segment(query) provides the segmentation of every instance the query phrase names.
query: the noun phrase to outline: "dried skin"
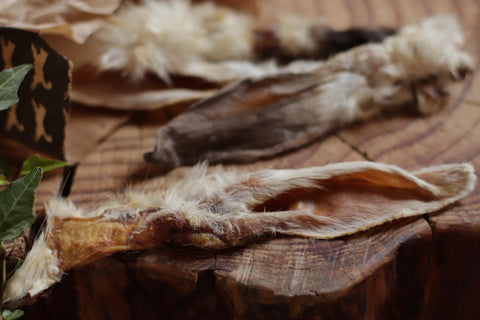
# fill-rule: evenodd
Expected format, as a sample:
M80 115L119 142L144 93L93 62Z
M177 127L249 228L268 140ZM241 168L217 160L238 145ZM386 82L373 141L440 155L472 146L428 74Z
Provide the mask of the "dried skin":
M83 104L121 109L151 109L183 101L196 101L214 94L204 88L192 88L189 83L179 83L174 80L177 75L203 79L220 87L227 82L282 72L311 70L319 63L302 61L302 59L325 59L336 53L367 42L378 42L395 31L385 28L354 28L343 31L332 30L317 19L311 21L294 17L280 19L274 27L254 31L254 18L212 3L204 3L193 5L188 1L177 0L160 2L144 1L137 5L128 4L111 18L107 24L82 47L63 45L57 40L56 44L76 65L76 74L87 68L88 78L77 80L73 90L72 99ZM116 79L99 79L97 71L92 77L91 66L103 74L116 74ZM164 84L151 87L147 80L153 77L164 80ZM289 66L282 65L293 61L297 61Z
M222 162L248 162L276 155L283 152L301 147L338 127L354 121L367 119L385 110L396 110L402 107L415 105L422 114L434 113L444 103L448 84L461 79L473 69L473 59L461 49L463 37L456 20L449 16L439 16L403 27L397 35L386 38L382 43L362 45L334 56L312 72L300 73L290 73L244 80L225 88L212 97L200 102L158 130L155 150L145 155L145 160L162 165L165 171L183 165L192 165L201 160L207 160L211 163Z
M77 208L71 203L55 200L48 204L46 229L33 246L24 263L7 284L5 300L13 302L25 296L34 296L59 280L63 271L78 267L120 251L146 249L159 246L167 241L183 245L193 245L204 248L222 249L245 244L259 237L280 234L326 239L352 234L395 219L433 212L465 196L473 189L476 178L470 164L446 165L424 169L411 174L397 167L369 162L352 162L294 170L266 170L248 173L218 170L210 175L206 175L206 166L198 166L183 180L167 190L162 189L146 193L127 193L123 199L105 204L92 211L84 211Z
M271 30L260 30L255 32L254 45L255 54L259 59L264 60L273 58L281 63L290 63L296 60L304 59L309 60L325 60L340 52L346 51L354 47L368 43L374 43L381 42L387 37L395 34L397 29L391 28L379 28L353 27L346 30L335 30L325 25L313 24L306 24L302 22L299 29L305 33L305 47L297 44L291 46L291 41L282 38L282 32L277 30L278 28ZM279 25L280 29L291 27L286 20Z
M319 19L311 20L299 17L281 17L273 28L254 32L254 17L209 2L193 5L184 0L167 0L161 2L143 1L135 5L129 4L110 19L110 23L103 27L87 44L87 48L98 53L98 58L92 62L99 70L108 71L117 70L138 81L149 73L155 74L168 82L171 74L201 77L210 81L223 82L276 73L284 69L275 63L258 63L259 59L275 59L284 62L302 59L324 59L336 53L367 42L378 42L395 31L385 28L356 28L344 31L335 31L324 25ZM139 24L140 19L145 23Z
M59 35L72 40L78 43L84 43L89 36L106 24L108 16L114 13L121 5L121 0L109 0L96 3L84 0L65 0L61 1L41 0L36 1L22 0L15 1L0 1L0 25L7 26L32 31L38 32L44 35Z

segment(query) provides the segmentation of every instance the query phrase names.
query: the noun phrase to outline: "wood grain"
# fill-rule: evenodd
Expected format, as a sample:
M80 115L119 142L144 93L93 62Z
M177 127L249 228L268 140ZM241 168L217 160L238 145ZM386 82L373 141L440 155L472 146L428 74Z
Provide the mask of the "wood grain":
M227 252L213 252L168 246L144 252L116 256L75 271L51 291L50 297L28 309L26 319L37 319L40 311L53 319L69 318L74 319L155 319L159 318L208 319L425 319L472 319L480 317L479 295L480 286L480 192L477 188L470 196L441 212L422 218L402 220L354 236L328 241L313 240L290 237L271 239ZM336 162L368 159L397 165L412 170L416 168L444 163L470 162L480 169L480 78L477 71L471 78L453 88L446 107L434 115L422 117L412 112L397 114L384 114L369 121L348 126L307 147L268 161L230 167L252 170L266 167L281 168L299 168ZM150 188L169 185L183 176L190 168L178 168L164 176L154 166L143 161L143 153L154 147L156 126L163 124L180 111L173 109L158 112L155 119L151 116L139 117L119 127L92 152L81 160L76 173L70 198L80 206L91 206L129 188ZM477 2L466 0L416 1L346 0L337 1L293 0L257 1L255 10L264 24L274 20L277 15L284 13L312 18L322 16L335 28L345 28L352 25L380 25L397 26L439 13L452 13L457 15L464 26L468 48L478 62L480 47L480 10ZM69 296L70 311L55 307Z
M340 313L351 318L373 318L380 309L393 308L397 312L404 313L411 297L415 297L421 290L421 285L425 279L412 279L407 289L397 276L407 270L408 261L395 256L400 245L408 247L410 242L414 242L416 246L423 242L428 243L431 238L431 232L424 220L404 222L394 226L386 226L352 237L328 241L319 241L304 239L277 239L222 256L217 256L216 286L233 306L234 318L241 319L253 314L265 319L279 319L283 317L295 319L310 318L320 314L337 318ZM423 270L417 275L426 275L427 252L416 247L416 269ZM358 308L347 308L345 301L356 301ZM392 314L393 309L384 314Z

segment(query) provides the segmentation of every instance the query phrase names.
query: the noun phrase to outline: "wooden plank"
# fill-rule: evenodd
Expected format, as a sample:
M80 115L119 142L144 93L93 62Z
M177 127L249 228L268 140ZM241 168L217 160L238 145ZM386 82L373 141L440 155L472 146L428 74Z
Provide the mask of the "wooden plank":
M426 273L415 272L407 284L403 275L411 273L409 264L414 260L416 270L426 270L428 259L428 244L431 238L431 231L423 219L416 219L402 222L394 226L386 226L352 237L327 241L300 239L276 239L263 244L254 245L239 251L217 256L216 287L232 306L234 319L248 318L250 314L261 319L310 319L318 315L335 318L340 316L353 319L362 318L369 319L382 317L389 318L397 313L407 319L410 305L419 303L416 299L421 292ZM396 256L401 245L404 251Z

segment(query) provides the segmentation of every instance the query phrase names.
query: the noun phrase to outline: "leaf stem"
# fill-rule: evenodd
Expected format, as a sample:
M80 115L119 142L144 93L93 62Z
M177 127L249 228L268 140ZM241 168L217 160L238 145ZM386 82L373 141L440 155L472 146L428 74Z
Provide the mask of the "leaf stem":
M7 278L14 274L15 271L23 264L24 260L20 258L16 257L15 259L17 259L17 263L16 265L11 272L7 274Z

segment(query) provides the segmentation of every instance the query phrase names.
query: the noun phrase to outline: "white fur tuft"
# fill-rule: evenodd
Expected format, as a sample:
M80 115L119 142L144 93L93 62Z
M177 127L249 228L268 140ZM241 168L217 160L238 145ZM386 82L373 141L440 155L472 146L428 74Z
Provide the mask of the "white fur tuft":
M148 72L153 72L168 81L170 73L182 74L196 63L204 61L212 62L226 60L249 59L251 55L250 21L247 17L209 3L192 6L188 0L169 0L157 2L148 0L139 5L129 5L111 19L111 23L105 27L95 35L95 40L101 44L103 52L98 63L101 70L120 70L135 79L141 78Z
M60 280L63 273L60 267L60 262L53 249L47 245L44 232L36 241L32 249L27 255L22 265L9 280L5 289L4 296L4 302L17 301L27 296L32 298Z

